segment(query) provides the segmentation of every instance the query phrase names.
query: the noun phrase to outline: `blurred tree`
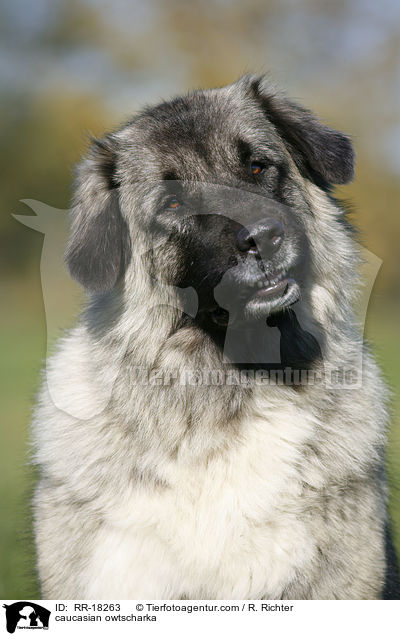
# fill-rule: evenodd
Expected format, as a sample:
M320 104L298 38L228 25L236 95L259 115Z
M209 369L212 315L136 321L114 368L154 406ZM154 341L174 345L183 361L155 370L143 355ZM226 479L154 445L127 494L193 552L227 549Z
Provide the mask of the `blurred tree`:
M73 167L84 150L87 143L88 133L96 135L104 132L110 122L110 117L102 105L97 102L93 96L69 93L64 90L57 93L35 96L30 99L19 99L15 96L10 97L0 108L0 117L4 125L0 134L0 141L3 151L0 158L0 171L3 181L1 194L0 241L1 267L2 271L17 270L29 263L32 251L36 252L40 243L40 235L28 231L12 218L11 214L19 212L27 213L26 206L18 203L20 199L29 198L38 199L56 207L65 208L69 205Z

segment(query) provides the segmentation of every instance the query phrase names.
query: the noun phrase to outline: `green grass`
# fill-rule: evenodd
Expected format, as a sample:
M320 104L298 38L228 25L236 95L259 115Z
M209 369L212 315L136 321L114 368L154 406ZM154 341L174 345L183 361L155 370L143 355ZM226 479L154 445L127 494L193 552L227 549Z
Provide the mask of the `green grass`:
M30 518L29 499L32 477L27 462L27 435L31 406L37 382L38 373L44 352L44 324L38 303L35 303L33 313L26 307L14 305L15 297L11 294L12 298L7 315L1 319L0 340L1 361L0 378L2 413L2 442L0 452L1 477L0 484L1 517L0 526L0 599L38 598L39 594L34 571L33 545L30 536Z
M27 435L31 407L38 381L38 375L45 353L45 326L38 272L29 283L8 284L6 289L2 289L2 298L9 297L7 311L0 321L0 349L1 353L0 378L0 387L2 395L2 442L0 450L0 467L1 472L0 489L1 514L0 527L0 598L7 599L38 598L39 594L34 571L33 547L30 537L30 525L29 500L32 478L27 465L28 440ZM367 333L391 386L397 390L400 386L400 340L398 330L398 306L389 307L376 300L368 314ZM389 447L389 474L391 486L391 512L395 529L397 547L400 552L400 397L398 392L393 401L394 414Z
M391 424L387 457L387 464L390 489L390 510L397 551L400 557L400 341L399 322L400 308L398 304L390 305L381 303L379 299L375 296L367 316L366 335L373 347L374 353L384 373L385 378L391 390L392 395L391 406Z

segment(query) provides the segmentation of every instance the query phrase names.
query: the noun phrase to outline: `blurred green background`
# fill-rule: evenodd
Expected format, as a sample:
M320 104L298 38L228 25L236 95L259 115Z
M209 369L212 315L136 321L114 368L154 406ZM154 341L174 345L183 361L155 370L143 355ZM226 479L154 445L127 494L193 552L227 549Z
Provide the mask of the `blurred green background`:
M400 270L398 266L400 179L400 4L395 0L229 0L132 0L20 0L0 3L1 58L0 69L0 138L3 151L0 160L0 246L2 303L0 389L2 396L2 441L0 449L0 598L38 598L31 539L29 501L32 476L27 462L30 413L46 348L46 326L39 267L43 235L17 222L10 214L32 214L20 199L36 199L58 208L68 208L73 166L86 147L87 134L101 134L129 116L140 106L191 88L222 85L247 72L270 72L273 79L287 89L288 93L319 113L322 119L352 135L358 156L355 182L337 193L354 207L353 218L361 230L361 242L383 260L368 311L366 331L393 392L393 413L388 462L391 485L391 511L396 531L396 545L400 550L400 399L400 340L398 331ZM63 286L56 283L55 320L63 321Z

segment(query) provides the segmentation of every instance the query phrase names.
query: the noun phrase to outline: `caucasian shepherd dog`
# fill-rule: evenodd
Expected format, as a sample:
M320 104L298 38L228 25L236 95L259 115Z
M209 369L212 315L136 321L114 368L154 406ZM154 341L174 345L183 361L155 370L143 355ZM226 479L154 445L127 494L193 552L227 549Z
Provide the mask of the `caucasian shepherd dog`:
M399 598L395 559L388 524L384 455L387 420L384 404L385 389L374 361L363 348L353 309L358 258L349 222L331 194L332 184L344 184L352 179L354 157L350 138L324 125L309 111L277 92L264 77L245 76L231 86L193 93L142 111L117 131L93 142L88 156L78 168L67 260L71 273L89 292L88 307L76 328L64 338L49 365L34 420L35 462L41 470L33 506L39 571L43 597L87 599L132 598L175 599L358 599Z

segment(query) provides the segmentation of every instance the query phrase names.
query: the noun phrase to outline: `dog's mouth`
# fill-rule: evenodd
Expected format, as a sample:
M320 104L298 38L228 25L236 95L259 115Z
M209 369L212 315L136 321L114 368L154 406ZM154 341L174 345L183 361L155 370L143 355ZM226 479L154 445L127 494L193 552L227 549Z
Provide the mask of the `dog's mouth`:
M221 306L211 312L212 321L220 325L225 325L229 322L236 323L241 323L267 317L271 314L278 312L291 306L299 300L301 295L300 286L292 274L286 270L272 273L264 273L262 278L258 277L254 279L238 282L230 289L229 302L223 302L224 310Z
M286 293L290 284L295 281L287 276L283 271L279 273L275 274L261 280L252 281L248 286L252 289L257 288L257 291L252 296L259 298L272 298L278 295L281 296Z
M289 307L299 300L300 296L300 289L299 285L293 276L287 272L281 271L281 272L267 275L262 279L251 282L249 286L250 293L247 300L247 305L250 310L252 305L259 306L262 304L266 304L269 313L278 309Z

